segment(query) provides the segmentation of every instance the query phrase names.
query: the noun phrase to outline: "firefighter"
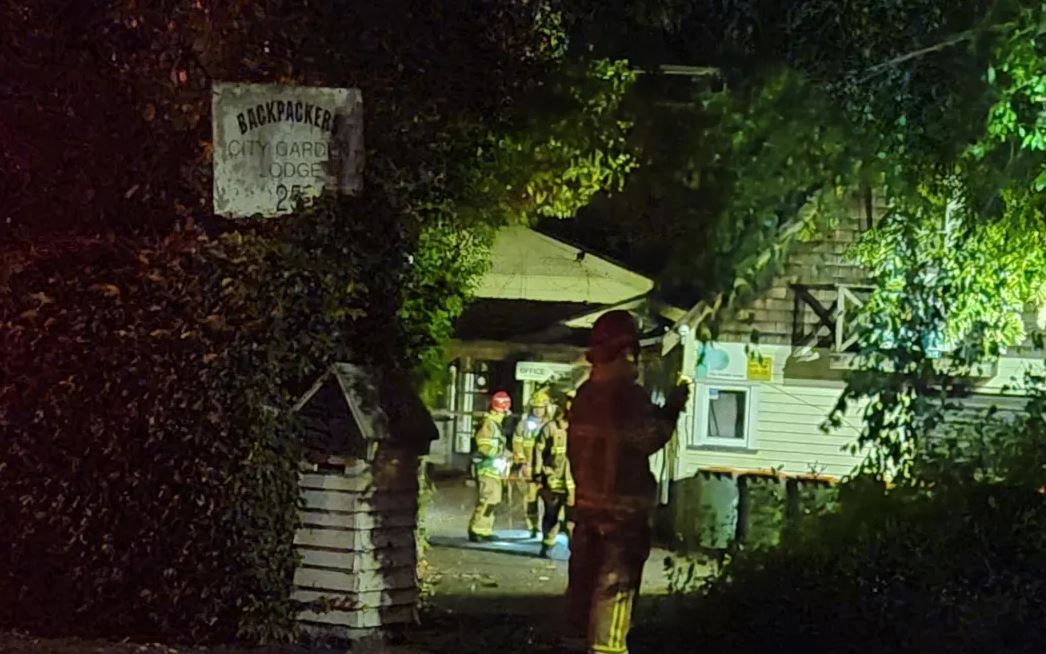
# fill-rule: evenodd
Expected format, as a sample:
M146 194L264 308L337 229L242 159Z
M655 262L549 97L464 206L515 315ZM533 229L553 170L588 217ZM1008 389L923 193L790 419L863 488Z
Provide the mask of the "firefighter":
M541 556L547 558L554 545L568 506L573 505L574 484L567 458L567 423L569 408L569 399L565 398L562 405L543 429L537 443L538 457L542 467L539 479L541 483L540 497L543 503Z
M682 383L670 392L664 408L655 406L637 382L638 336L635 322L626 311L610 311L599 318L593 327L587 358L592 365L590 377L578 390L571 409L568 430L568 459L576 485L576 499L572 514L575 524L571 542L568 590L568 616L573 636L584 636L588 652L627 653L627 640L633 605L640 587L642 568L650 552L653 511L656 505L656 483L649 467L649 458L670 440L678 417L689 397L689 385Z
M573 532L575 524L573 516L573 510L575 505L576 489L576 484L573 475L571 471L568 456L567 463L568 485L567 501L563 511L567 534L568 542L573 538ZM567 424L567 430L569 434L569 413L574 399L576 395L576 391L572 390L567 393L565 416L565 420Z
M468 535L470 542L493 541L494 510L501 501L506 461L505 457L506 441L502 428L502 424L511 407L511 400L507 393L499 390L492 398L490 411L484 416L476 433L473 460L476 479L477 495L476 506L468 526Z
M532 539L538 535L539 523L539 513L538 498L541 485L538 478L541 468L537 455L536 444L539 435L549 419L550 399L549 393L543 389L535 392L530 399L531 411L517 426L512 440L513 462L519 474L524 498L524 508L526 525Z

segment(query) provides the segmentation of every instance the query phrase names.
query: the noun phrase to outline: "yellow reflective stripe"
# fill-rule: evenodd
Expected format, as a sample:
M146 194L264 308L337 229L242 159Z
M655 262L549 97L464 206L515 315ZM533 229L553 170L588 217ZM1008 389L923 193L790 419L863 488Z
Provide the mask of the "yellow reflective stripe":
M605 642L593 642L590 647L591 651L609 654L618 654L627 653L629 649L624 638L624 633L629 629L629 608L631 604L632 594L628 592L619 592L614 595L610 608L610 620L606 627L606 634L600 629L597 638L606 638Z
M618 635L621 616L621 611L620 592L614 596L613 605L612 616L609 628L608 646L615 649L620 647L619 639Z
M629 619L630 593L626 592L620 592L615 595L613 615L610 631L609 646L616 651L626 651L625 633L627 631Z

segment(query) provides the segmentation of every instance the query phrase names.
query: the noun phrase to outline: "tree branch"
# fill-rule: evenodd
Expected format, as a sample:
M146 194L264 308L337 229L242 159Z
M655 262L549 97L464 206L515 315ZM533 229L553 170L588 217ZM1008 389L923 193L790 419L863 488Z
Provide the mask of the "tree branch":
M903 54L869 68L865 71L865 75L858 81L862 83L890 68L910 60L971 40L977 33L973 30L968 30L954 35L936 44Z

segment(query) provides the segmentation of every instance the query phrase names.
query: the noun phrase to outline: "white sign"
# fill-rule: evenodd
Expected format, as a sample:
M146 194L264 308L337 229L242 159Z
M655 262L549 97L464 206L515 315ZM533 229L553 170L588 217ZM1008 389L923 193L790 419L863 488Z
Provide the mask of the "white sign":
M704 344L699 353L698 363L696 374L696 379L712 379L741 381L747 379L748 358L745 345L736 343L714 343L710 342Z
M517 381L525 381L546 382L556 379L568 378L571 374L574 368L572 364L568 364L545 362L537 362L521 361L516 364L515 377Z
M347 89L235 83L214 83L212 88L213 164L213 204L215 213L232 217L269 217L292 213L299 199L307 202L329 187L344 193L354 193L362 188L363 143L362 96L358 89Z
M703 344L699 343L699 362L696 369L696 379L759 382L770 382L774 380L774 364L776 356L786 358L788 350L786 346L737 343L722 343L708 342Z

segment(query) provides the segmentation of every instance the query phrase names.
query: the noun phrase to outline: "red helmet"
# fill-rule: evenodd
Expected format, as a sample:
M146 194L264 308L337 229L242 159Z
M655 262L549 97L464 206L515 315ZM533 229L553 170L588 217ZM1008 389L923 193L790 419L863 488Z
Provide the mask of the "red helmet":
M604 314L597 319L591 331L590 346L587 355L588 360L593 363L603 363L615 360L622 351L628 349L634 354L638 353L639 345L638 331L635 321L629 312L622 310L613 310Z
M505 391L498 391L493 396L491 400L491 408L496 411L509 411L511 407L511 398Z

